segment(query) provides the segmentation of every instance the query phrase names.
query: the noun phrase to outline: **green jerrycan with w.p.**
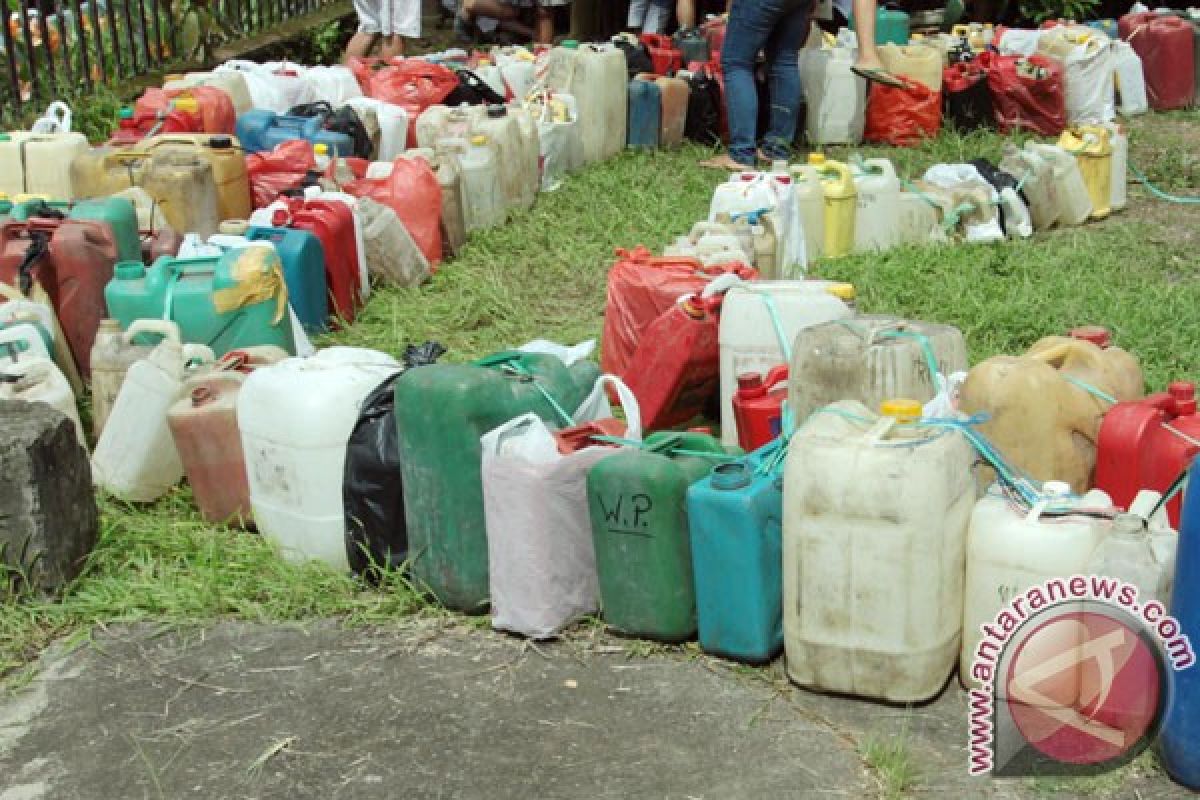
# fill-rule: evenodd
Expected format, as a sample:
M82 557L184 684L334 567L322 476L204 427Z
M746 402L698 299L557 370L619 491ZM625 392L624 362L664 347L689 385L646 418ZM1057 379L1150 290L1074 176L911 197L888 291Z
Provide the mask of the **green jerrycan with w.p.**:
M136 213L132 202L125 198L108 197L72 202L40 196L19 196L12 207L11 218L18 221L24 221L35 216L64 216L71 219L90 220L108 224L112 230L120 261L141 261L141 243Z
M679 642L693 637L697 631L696 605L686 499L688 487L708 474L713 466L743 452L737 447L724 447L719 440L702 432L660 432L648 436L640 450L623 450L598 462L587 475L587 493L604 620L622 633L668 642Z
M448 608L472 613L484 609L489 595L488 553L482 489L480 436L521 414L533 412L552 425L563 426L592 390L600 371L594 362L582 361L568 367L557 356L510 351L495 354L468 365L436 364L407 371L395 384L395 405L408 542L412 576Z

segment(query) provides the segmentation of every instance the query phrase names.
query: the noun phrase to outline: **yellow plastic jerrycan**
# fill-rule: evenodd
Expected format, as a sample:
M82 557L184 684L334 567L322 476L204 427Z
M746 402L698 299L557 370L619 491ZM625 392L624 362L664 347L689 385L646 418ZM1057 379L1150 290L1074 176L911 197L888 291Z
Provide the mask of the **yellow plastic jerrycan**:
M1058 145L1075 156L1093 207L1091 215L1092 219L1103 219L1112 212L1112 167L1113 149L1109 129L1098 126L1081 125L1062 132Z
M1103 349L1091 342L1056 336L1039 340L1022 356L994 356L971 368L960 392L960 409L969 414L985 413L989 415L978 427L1011 464L1040 481L1059 479L1069 482L1074 492L1082 494L1090 486L1096 458L1096 441L1101 420L1114 401L1135 400L1143 395L1142 372L1130 354L1115 348Z
M814 153L809 155L809 163L820 171L825 204L824 225L824 255L828 257L839 257L849 254L854 248L857 192L850 167L845 163L828 160L821 154Z

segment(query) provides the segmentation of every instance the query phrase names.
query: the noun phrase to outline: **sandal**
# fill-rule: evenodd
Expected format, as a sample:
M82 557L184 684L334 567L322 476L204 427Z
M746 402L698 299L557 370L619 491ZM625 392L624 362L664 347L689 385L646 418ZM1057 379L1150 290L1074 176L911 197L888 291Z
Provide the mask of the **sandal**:
M738 172L755 169L755 164L747 165L737 162L727 155L723 154L699 162L699 166L704 168L725 170L731 172Z
M893 88L905 88L905 82L888 71L884 68L874 68L851 66L851 72L867 81L876 83Z

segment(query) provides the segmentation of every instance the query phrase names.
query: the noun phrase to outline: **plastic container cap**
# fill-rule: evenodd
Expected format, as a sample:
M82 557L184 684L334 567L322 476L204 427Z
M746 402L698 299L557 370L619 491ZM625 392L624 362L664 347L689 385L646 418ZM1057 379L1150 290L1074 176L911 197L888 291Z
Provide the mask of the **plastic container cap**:
M228 149L232 149L234 145L232 136L222 135L220 136L213 136L209 138L208 145L210 148L223 150Z
M727 490L735 490L749 485L751 481L751 474L747 464L740 462L729 463L717 465L711 472L711 484L714 489Z
M808 164L816 166L820 166L826 164L826 159L823 153L816 152L808 154Z
M472 136L470 140L470 144L477 146L482 146L487 145L488 141L487 137L481 134L477 134Z
M901 422L914 422L922 416L922 405L917 401L905 398L894 398L883 401L880 406L880 412L882 416L893 418Z
M1103 326L1093 325L1086 325L1071 329L1068 334L1070 338L1091 342L1101 348L1106 348L1110 346L1111 342L1111 336L1109 330Z
M199 109L199 105L195 97L188 95L177 96L173 101L173 106L176 110L188 113L198 113Z
M1182 416L1196 414L1195 387L1193 383L1185 381L1175 381L1168 385L1168 393L1175 405L1174 414Z
M314 145L314 153L318 156L324 156L328 155L328 145L324 143L318 143Z
M486 114L490 118L501 118L507 116L507 108L502 105L488 105Z
M568 49L578 49L579 45L579 41L572 39L566 39L561 42L561 47Z
M826 288L827 293L845 302L851 302L855 300L857 295L856 289L854 285L850 283L836 283Z
M119 110L119 119L126 120L132 119L134 116L134 110L126 105Z
M1042 494L1051 497L1065 497L1071 495L1071 489L1070 484L1064 481L1050 480L1042 483Z

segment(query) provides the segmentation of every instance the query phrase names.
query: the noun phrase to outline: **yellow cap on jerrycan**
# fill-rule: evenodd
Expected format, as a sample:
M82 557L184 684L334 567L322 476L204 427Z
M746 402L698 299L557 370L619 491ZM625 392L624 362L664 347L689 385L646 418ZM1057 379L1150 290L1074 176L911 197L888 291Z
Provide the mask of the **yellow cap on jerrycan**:
M1112 211L1111 187L1112 183L1112 147L1109 129L1099 126L1083 125L1063 131L1058 143L1060 147L1075 156L1092 204L1091 218L1096 219L1106 218Z
M181 94L173 99L172 103L175 110L181 111L187 113L195 114L199 112L199 104L197 100L193 95L187 94Z
M923 411L922 405L917 401L906 398L892 398L882 402L880 406L880 415L890 417L901 423L911 423L920 419Z
M857 193L851 171L846 163L828 160L818 162L822 175L822 186L824 191L825 205L824 255L828 257L839 257L852 252L854 242Z
M841 300L849 307L854 308L857 294L855 285L851 283L836 283L827 287L825 291L829 294Z

